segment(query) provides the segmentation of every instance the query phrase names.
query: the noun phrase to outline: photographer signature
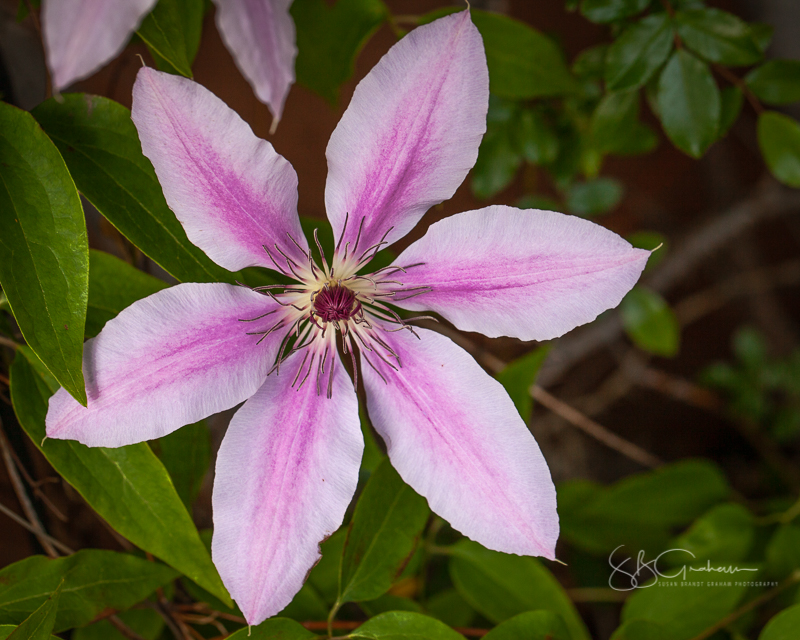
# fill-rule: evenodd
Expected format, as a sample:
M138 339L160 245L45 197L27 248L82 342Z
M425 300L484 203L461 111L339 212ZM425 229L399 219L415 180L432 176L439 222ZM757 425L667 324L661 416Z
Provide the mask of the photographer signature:
M688 572L700 572L734 574L741 571L756 572L757 568L742 568L729 565L729 566L712 567L709 560L706 566L693 567L684 565L671 574L663 573L658 566L659 561L668 554L681 552L688 554L693 558L697 557L691 551L684 549L670 549L661 553L653 560L645 561L645 552L641 549L636 558L635 567L626 564L633 561L632 557L627 557L617 563L614 558L617 551L625 545L620 545L609 555L609 564L613 569L608 582L609 586L616 591L629 591L639 588L648 588L658 583L660 578L673 579L680 577L684 582ZM615 586L614 577L618 575L625 576L626 587Z

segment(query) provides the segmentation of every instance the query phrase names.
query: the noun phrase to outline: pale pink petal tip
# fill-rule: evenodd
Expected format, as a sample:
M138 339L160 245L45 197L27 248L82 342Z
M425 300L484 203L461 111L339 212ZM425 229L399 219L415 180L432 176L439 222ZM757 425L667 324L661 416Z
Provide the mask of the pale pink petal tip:
M157 0L126 0L122 2L115 0L44 0L42 8L42 24L46 54L54 91L57 92L90 75L115 57L121 51L141 22L155 4Z
M214 0L217 7L216 21L222 38L241 72L253 88L259 100L268 105L273 115L272 134L280 120L289 90L295 79L294 62L297 54L294 23L289 11L292 0Z
M331 137L326 152L329 170L325 196L327 214L337 238L344 232L343 246L349 242L351 252L358 248L365 250L379 242L392 243L410 231L429 208L451 197L474 164L486 126L489 92L488 71L482 38L465 11L417 28L394 45L357 87L350 104Z

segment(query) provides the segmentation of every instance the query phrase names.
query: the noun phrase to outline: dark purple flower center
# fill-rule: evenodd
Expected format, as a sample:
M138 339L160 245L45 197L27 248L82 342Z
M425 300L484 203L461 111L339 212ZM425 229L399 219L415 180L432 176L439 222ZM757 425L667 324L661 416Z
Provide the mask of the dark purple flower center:
M326 286L319 291L314 298L313 305L316 315L325 322L329 322L341 320L348 320L357 313L361 305L357 302L355 294L346 287L334 285L335 286Z

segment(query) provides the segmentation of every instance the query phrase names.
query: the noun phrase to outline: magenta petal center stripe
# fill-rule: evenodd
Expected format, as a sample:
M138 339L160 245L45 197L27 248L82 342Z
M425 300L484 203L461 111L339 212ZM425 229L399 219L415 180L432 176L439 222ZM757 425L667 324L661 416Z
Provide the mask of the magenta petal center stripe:
M395 297L396 304L408 310L435 310L463 330L480 332L491 337L505 335L527 340L548 340L595 319L602 311L615 307L639 279L651 252L634 248L617 234L581 218L548 211L520 210L503 206L492 206L485 209L455 215L432 225L425 236L406 249L396 261L397 266L417 264L402 276L405 288L425 285L429 290L407 301Z
M178 284L134 303L109 322L97 337L86 342L83 357L88 407L82 407L62 388L51 398L46 423L48 438L75 439L89 446L116 447L160 437L180 427L236 405L251 396L264 381L275 357L277 346L274 338L258 343L260 336L247 334L268 325L279 307L274 301L247 289L224 284ZM253 322L241 322L270 312L274 314Z
M152 161L168 203L184 227L190 240L221 266L233 271L249 266L274 266L263 246L301 261L308 246L302 231L297 213L297 177L291 165L267 142L256 137L247 123L211 92L191 80L144 68L139 71L134 89L132 117L139 133L144 154Z
M319 543L339 528L356 488L363 443L355 391L341 363L332 364L332 400L319 393L313 381L299 387L292 385L302 358L297 354L288 359L279 375L272 374L260 389L234 416L219 452L213 491L214 531L211 554L225 584L245 615L249 624L257 624L282 610L300 589L309 571L320 558Z

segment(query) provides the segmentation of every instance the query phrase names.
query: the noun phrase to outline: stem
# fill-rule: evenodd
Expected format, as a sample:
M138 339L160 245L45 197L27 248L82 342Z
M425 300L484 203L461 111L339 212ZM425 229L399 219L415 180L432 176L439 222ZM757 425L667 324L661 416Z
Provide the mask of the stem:
M795 570L789 577L776 587L747 603L701 633L690 640L705 640L726 627L743 615L767 602L800 581L800 570Z
M20 344L1 335L0 336L0 344L8 347L16 351L20 345Z
M333 637L333 629L335 625L335 617L341 605L340 599L339 601L338 597L331 609L327 619L327 631L329 637Z
M37 531L24 519L0 503L0 512L7 516L18 524L32 533L36 535ZM46 534L37 534L47 538L47 539L52 545L61 550L66 554L70 555L76 552L56 539Z
M733 85L740 89L757 114L759 115L764 112L764 109L757 97L753 93L744 81L737 76L726 67L719 64L714 64L713 67L720 75Z
M591 419L573 407L560 400L538 385L533 385L529 390L532 398L573 425L607 446L646 467L655 468L664 464L661 460L633 443L622 438Z

